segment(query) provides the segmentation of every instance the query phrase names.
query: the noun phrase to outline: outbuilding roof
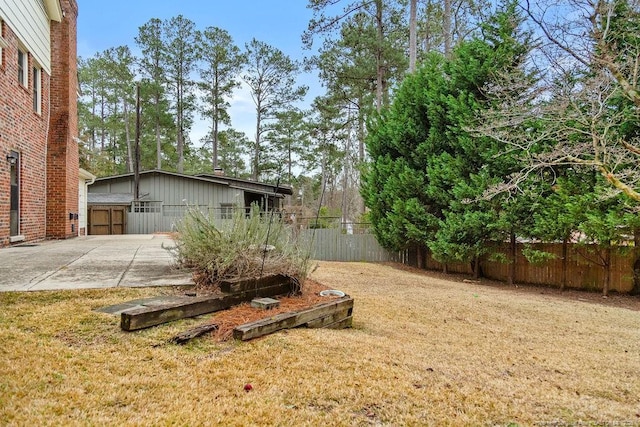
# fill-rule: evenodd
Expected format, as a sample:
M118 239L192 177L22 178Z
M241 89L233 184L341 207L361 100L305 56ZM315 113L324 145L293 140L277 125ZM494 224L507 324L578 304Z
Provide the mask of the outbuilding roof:
M130 193L87 193L87 200L88 204L93 205L130 205L134 199L134 195Z
M190 175L173 172L158 170L141 171L139 175L155 174L166 175L209 182L214 182L223 185L227 185L231 187L241 189L250 192L270 195L274 194L282 196L287 195L292 195L293 191L291 187L287 185L278 185L247 180L214 174L204 174ZM125 178L133 179L134 175L133 173L124 174L98 178L94 181L97 183L110 180Z

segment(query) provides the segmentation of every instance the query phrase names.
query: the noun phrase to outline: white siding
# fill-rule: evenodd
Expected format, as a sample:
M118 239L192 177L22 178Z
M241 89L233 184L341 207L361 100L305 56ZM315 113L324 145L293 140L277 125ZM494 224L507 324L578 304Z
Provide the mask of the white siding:
M80 230L84 228L86 233L88 234L87 225L87 184L84 178L80 178L79 183L78 214L79 218L78 223L78 228L77 232L80 233Z
M51 75L51 58L50 19L45 9L44 0L2 0L0 3L0 16L16 35L24 46L33 56L37 62L45 71L49 75Z

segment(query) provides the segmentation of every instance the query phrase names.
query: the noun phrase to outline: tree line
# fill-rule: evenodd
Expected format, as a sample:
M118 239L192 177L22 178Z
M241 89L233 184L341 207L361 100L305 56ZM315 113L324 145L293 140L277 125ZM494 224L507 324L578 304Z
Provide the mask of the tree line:
M295 103L305 95L306 87L296 85L295 79L301 66L278 49L255 39L246 44L243 50L236 46L228 32L218 27L208 27L201 31L195 28L195 23L182 15L166 20L152 19L140 27L135 42L141 55L134 58L128 45L110 48L87 59L80 59L79 73L82 91L80 106L81 133L86 145L86 158L90 168L101 174L133 171L133 135L136 85L140 86L141 123L141 166L145 169L166 169L180 172L191 171L205 172L223 167L233 175L249 175L255 179L275 165L282 154L276 147L267 152L262 145L262 138L276 131L272 125L275 118L284 115L295 116ZM256 106L256 138L252 141L231 127L221 130L224 125L230 125L229 100L242 80L249 87ZM190 140L189 133L197 114L210 124L210 132L199 145ZM251 152L253 161L247 167L245 155Z
M410 19L406 1L345 1L337 7L330 1L309 0L308 6L314 14L302 39L302 46L318 48L302 62L293 60L276 47L254 39L239 48L226 30L215 27L197 28L196 23L183 16L162 20L154 18L140 26L134 42L136 50L127 45L109 48L90 57L79 59L80 100L79 107L83 166L100 176L133 171L136 84L140 86L141 121L140 144L142 169L162 169L187 173L210 172L220 168L232 176L291 184L296 186L297 202L311 207L323 200L326 210L347 220L357 220L365 210L359 191L361 169L367 158L364 142L369 119L391 100L394 89L409 71L409 55L419 63L431 50L450 51L453 43L466 39L479 30L479 24L490 3L481 1L411 1L414 20ZM256 122L254 135L249 136L234 129L229 107L235 91L243 83L249 88L254 102ZM307 89L295 80L303 70L316 72L326 93L316 98L308 110L298 107ZM192 141L190 131L196 117L209 123L209 134L201 141ZM409 39L409 26L413 29L413 49Z

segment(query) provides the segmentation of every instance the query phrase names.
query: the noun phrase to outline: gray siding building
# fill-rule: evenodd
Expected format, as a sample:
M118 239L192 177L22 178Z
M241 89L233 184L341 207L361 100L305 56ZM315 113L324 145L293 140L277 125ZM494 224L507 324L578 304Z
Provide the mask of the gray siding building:
M256 203L263 211L280 210L283 197L293 194L289 186L279 186L212 174L188 175L164 171L153 170L140 172L137 201L135 191L135 178L133 173L101 178L97 178L93 184L89 186L88 201L88 234L143 234L174 231L177 222L182 218L189 207L196 207L221 221L231 218L235 209L246 209Z

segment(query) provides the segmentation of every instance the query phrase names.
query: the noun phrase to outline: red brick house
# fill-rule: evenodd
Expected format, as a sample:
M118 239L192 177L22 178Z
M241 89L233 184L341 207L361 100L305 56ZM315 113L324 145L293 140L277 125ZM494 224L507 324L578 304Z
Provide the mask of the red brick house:
M77 236L79 181L77 105L76 23L78 11L76 0L0 0L0 247L15 243L40 240L48 238L59 239Z

